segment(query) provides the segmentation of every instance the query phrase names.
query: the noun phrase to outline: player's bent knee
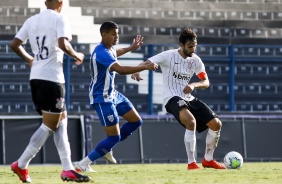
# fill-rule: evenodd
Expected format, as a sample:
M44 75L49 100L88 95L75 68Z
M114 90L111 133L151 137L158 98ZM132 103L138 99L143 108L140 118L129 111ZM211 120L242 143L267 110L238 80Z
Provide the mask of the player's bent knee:
M215 118L211 120L207 125L208 127L214 131L216 131L220 130L222 126L222 122L217 118Z
M115 135L117 136L108 136L108 139L114 144L118 143L120 141L121 137L120 135Z
M142 125L143 121L141 118L139 121L135 122L136 123L140 126Z

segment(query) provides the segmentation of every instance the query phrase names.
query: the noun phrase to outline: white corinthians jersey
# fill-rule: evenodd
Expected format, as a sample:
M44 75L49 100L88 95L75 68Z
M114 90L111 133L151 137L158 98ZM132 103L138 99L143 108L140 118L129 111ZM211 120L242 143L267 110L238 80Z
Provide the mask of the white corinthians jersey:
M198 75L200 73L205 71L205 67L201 59L195 54L192 55L192 57L188 57L185 59L178 53L178 49L174 49L172 50L165 51L148 59L149 60L154 63L158 63L161 68L163 76L163 92L164 104L168 104L167 103L171 97L175 96L179 96L188 101L195 99L191 94L184 94L183 90L190 80L194 74Z
M61 14L49 9L47 9L41 13L33 16L27 19L15 37L25 42L29 40L34 56L34 60L32 66L30 75L30 79L39 79L51 81L61 83L65 82L63 71L63 57L64 53L58 46L58 38L63 37L68 38L69 42L71 39L71 35L69 23L65 17Z

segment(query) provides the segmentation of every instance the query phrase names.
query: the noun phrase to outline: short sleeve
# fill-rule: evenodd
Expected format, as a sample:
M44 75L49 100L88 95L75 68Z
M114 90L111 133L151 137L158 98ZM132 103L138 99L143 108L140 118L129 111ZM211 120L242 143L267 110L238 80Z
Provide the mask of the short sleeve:
M72 40L72 36L70 27L69 20L63 15L62 15L58 17L57 24L57 37L59 38L63 37L68 38L69 42L70 41Z
M167 57L166 56L166 52L162 52L149 58L148 60L154 63L161 63L165 61Z
M197 56L196 59L196 63L195 74L198 75L200 73L205 71L205 67L203 62L202 62L201 58Z
M27 19L24 23L23 25L15 36L17 38L21 40L22 41L24 42L22 43L26 43L26 42L28 38L28 29L26 29L30 26L28 26L30 19Z
M117 62L117 60L115 56L107 49L100 48L96 50L96 61L100 64L104 66L105 68L109 68L113 63Z

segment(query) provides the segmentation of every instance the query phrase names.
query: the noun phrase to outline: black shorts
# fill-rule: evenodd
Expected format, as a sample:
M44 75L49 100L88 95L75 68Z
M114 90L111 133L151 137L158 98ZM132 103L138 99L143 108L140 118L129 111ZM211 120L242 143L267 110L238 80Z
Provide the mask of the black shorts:
M65 84L61 83L57 83L49 81L36 79L31 79L30 82L32 97L36 110L41 116L42 114L41 110L49 112L58 113L60 113L66 110L65 99Z
M181 122L179 117L179 113L182 108L186 108L192 113L196 120L196 129L199 133L202 132L208 128L206 124L213 119L218 117L205 103L196 98L191 101L186 101L181 98L182 97L174 96L168 102L165 106L167 112L172 114L177 120L181 125L185 127Z

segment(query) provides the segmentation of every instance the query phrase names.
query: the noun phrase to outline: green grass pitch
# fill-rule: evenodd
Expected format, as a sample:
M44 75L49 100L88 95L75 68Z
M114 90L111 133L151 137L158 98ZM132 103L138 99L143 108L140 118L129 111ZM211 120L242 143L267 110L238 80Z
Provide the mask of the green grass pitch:
M236 183L245 184L282 184L282 162L251 162L249 163L244 163L242 168L235 170L227 169L229 170L219 170L204 168L199 170L189 171L187 169L187 164L118 164L92 165L92 168L99 172L93 173L85 173L93 179L88 183L97 184L183 184L238 184ZM32 183L39 184L53 184L68 183L62 181L60 178L61 169L62 169L60 165L31 165L29 167L29 171ZM14 173L10 169L10 165L2 165L0 168L0 184L11 184L22 183Z

